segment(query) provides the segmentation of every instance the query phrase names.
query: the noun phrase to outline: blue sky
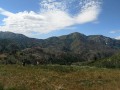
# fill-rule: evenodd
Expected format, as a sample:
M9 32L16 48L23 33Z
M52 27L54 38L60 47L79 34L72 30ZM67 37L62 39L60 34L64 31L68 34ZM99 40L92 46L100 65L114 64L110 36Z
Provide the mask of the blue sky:
M114 38L120 38L120 9L120 0L0 0L0 31L9 31L17 33L21 33L26 35L30 37L41 38L45 38L53 36L58 36L68 34L74 32L78 32L82 33L86 35L94 35L99 34Z

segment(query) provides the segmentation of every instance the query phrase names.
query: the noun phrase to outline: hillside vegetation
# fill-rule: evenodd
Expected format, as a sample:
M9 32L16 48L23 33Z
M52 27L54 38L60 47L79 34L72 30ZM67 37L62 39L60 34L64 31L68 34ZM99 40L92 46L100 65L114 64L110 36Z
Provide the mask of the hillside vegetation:
M85 65L95 66L99 67L112 68L120 68L120 53L118 53L110 57L103 59L91 62Z
M119 52L120 50L120 40L118 40L107 37L100 35L93 35L87 36L83 34L75 32L68 35L65 35L57 37L51 37L47 39L36 39L27 37L21 34L17 34L10 32L0 32L0 63L3 64L22 64L20 63L25 62L28 64L33 64L33 65L37 64L37 61L40 64L51 64L70 65L74 63L83 62L89 61L87 62L94 61L95 61L109 57Z

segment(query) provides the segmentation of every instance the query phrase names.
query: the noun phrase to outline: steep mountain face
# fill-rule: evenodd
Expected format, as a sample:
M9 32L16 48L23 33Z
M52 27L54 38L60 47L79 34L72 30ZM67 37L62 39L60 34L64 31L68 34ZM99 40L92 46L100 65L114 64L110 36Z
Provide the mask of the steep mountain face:
M46 48L58 50L67 52L68 50L68 52L81 53L84 51L101 50L115 50L120 48L120 41L118 40L117 40L107 37L100 35L98 35L86 36L82 34L75 32L77 33L73 33L71 34L58 37L52 37L45 40L44 41L43 46L44 44L44 48Z
M10 32L0 32L0 52L10 52L16 49L19 50L21 50L27 48L34 47L40 45L40 40L42 43L42 40L35 39L33 38L29 38L21 34L17 34Z
M103 58L108 57L116 53L120 50L120 40L118 40L107 37L100 35L93 35L87 36L83 34L75 32L68 35L64 35L59 37L53 37L46 39L39 39L29 38L21 34L16 34L9 32L0 32L0 51L1 53L6 52L11 52L22 51L20 52L24 54L20 57L26 56L26 58L29 57L34 58L34 60L46 63L50 62L55 63L64 64L67 62L71 63L83 61L96 60ZM30 58L29 59L30 61Z
M107 37L100 35L90 35L92 36L88 36L88 39L91 41L97 42L96 43L101 45L105 45L112 48L120 48L120 40L118 40Z
M71 34L58 37L52 37L45 40L44 41L43 45L45 49L44 50L50 53L52 52L54 53L61 52L72 53L77 55L78 53L80 57L81 55L81 61L86 60L95 60L103 58L108 57L119 51L120 47L120 41L118 40L107 37L100 35L95 35L87 36L76 32Z

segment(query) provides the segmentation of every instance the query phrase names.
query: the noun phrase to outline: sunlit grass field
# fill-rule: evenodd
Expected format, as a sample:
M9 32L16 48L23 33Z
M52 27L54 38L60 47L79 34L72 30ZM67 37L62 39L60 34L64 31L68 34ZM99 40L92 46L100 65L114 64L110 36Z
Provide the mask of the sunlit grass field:
M111 69L101 68L91 67L73 66L69 66L51 65L31 66L25 66L25 67L17 65L0 65L0 90L120 90L120 70L118 69Z

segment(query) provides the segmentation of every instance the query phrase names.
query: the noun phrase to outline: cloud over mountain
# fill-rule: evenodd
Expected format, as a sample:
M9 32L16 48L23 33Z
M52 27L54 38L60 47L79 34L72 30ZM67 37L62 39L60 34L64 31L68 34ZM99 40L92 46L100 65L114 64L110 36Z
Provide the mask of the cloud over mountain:
M112 34L120 33L120 30L114 30L112 31L108 32Z
M119 36L114 39L116 39L120 40L120 36Z
M69 3L69 0L60 0L62 1L56 0L44 0L40 1L40 10L39 12L29 11L31 12L25 11L23 12L13 13L3 9L4 8L0 8L0 14L1 14L8 17L3 19L3 26L0 26L0 31L9 31L17 33L21 33L30 36L34 33L40 33L40 34L44 33L48 33L53 31L62 29L76 24L83 24L97 20L98 17L100 13L101 7L101 1L99 0L71 0ZM72 9L76 9L77 13L75 14L70 13ZM76 3L76 6L72 7L73 3Z

